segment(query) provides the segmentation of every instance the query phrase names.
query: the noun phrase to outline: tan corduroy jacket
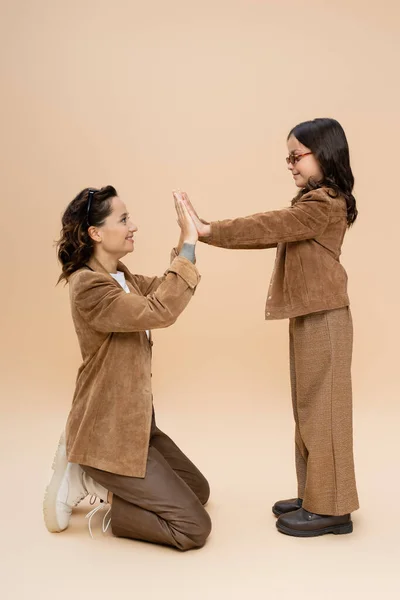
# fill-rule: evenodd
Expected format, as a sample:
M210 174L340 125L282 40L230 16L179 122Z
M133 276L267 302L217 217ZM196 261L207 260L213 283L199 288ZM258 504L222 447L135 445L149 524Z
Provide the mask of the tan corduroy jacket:
M343 197L331 198L327 189L322 188L307 193L291 207L236 219L219 221L211 223L211 237L201 239L202 241L215 246L234 249L248 249L277 248L276 259L267 298L265 316L268 320L290 318L311 313L338 308L349 305L347 290L347 275L339 260L343 240L347 227L347 213L346 202Z
M67 423L66 431L68 460L118 474L139 477L145 477L152 413L151 365L151 343L146 334L146 330L168 327L174 322L190 301L200 278L197 268L186 258L176 256L163 277L148 277L132 274L122 263L118 263L118 270L123 271L131 293L127 294L97 260L91 259L88 264L89 268L81 268L70 276L69 282L72 316L81 350L83 362L78 372L74 397Z

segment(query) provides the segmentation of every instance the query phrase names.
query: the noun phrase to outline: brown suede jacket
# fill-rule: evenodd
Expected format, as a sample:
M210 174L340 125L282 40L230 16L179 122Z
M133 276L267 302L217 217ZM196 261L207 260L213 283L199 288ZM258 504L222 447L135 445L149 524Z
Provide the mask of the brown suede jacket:
M349 305L347 290L347 275L339 260L342 244L347 227L347 214L346 203L343 197L332 198L324 187L307 193L291 207L236 219L219 221L211 223L211 236L200 241L219 247L233 249L250 249L277 248L276 259L267 298L265 316L268 320L290 318L316 312L334 309Z
M69 282L72 316L78 338L83 361L78 373L73 401L66 427L67 455L70 462L87 465L121 475L136 477L145 477L152 413L151 363L151 343L146 334L146 330L168 327L173 324L192 298L200 277L195 265L185 258L177 256L173 250L173 261L163 277L148 277L132 274L122 263L118 263L118 270L123 271L131 293L127 294L97 260L91 259L88 264L89 268L83 268L70 275Z

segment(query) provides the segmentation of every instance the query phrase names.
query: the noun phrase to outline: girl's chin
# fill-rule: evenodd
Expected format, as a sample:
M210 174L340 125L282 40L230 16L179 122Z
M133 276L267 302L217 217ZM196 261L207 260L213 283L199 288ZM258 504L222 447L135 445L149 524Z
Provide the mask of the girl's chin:
M303 188L305 184L304 183L301 178L294 178L294 182L296 186L296 187L301 188Z

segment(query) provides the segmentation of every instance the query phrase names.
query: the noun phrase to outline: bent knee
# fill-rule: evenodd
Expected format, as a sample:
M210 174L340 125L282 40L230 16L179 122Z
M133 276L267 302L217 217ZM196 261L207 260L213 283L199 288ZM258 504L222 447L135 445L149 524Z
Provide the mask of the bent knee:
M185 551L203 547L212 530L212 523L209 515L202 506L200 511L198 511L190 529L186 534L185 539L181 544L179 548L180 550Z

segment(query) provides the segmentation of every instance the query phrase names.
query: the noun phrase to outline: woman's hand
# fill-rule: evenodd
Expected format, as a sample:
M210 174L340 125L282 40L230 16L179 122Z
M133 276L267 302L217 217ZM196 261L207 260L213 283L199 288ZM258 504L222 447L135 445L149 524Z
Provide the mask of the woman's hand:
M178 218L177 221L181 229L181 234L179 242L178 248L182 246L185 243L195 245L198 240L198 232L195 224L183 199L180 193L176 192L173 192L175 204L176 209Z
M186 207L196 227L198 234L199 238L208 238L211 234L211 228L210 223L202 219L200 219L197 213L191 203L186 193L184 192L177 192L173 195L177 194L183 200Z

